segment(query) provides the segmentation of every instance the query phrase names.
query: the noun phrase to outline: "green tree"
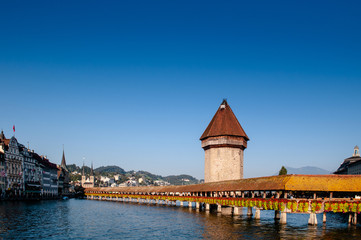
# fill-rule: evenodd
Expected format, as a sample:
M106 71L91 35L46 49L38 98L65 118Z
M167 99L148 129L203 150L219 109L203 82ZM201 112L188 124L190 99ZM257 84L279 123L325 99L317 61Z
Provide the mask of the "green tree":
M287 175L287 170L283 165L279 172L279 175Z

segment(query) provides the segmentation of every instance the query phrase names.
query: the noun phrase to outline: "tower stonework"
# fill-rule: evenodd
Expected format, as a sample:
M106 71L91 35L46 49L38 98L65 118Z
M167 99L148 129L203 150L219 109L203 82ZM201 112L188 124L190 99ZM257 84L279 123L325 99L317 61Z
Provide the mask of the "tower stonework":
M223 101L216 113L201 137L202 147L205 152L205 182L215 182L220 181L242 179L243 177L243 162L244 150L247 146L248 137L225 99Z

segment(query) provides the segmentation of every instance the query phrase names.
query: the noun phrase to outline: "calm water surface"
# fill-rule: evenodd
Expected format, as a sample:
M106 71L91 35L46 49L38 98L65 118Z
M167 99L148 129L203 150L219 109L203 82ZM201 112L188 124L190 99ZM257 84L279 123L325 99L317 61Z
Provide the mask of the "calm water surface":
M147 205L131 203L71 199L67 201L18 202L0 202L0 239L127 239L361 239L361 226L348 226L346 216L333 214L327 215L327 224L322 224L322 215L318 216L319 226L307 226L308 214L287 214L287 225L278 225L273 219L274 211L261 211L261 220L249 219L245 216L241 217L222 216L211 213L199 212L187 208Z

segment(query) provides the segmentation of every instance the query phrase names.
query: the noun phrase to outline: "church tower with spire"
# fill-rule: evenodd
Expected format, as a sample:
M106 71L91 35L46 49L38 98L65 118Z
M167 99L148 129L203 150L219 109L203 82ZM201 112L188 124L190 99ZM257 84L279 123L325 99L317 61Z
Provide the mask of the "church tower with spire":
M85 171L85 167L83 162L82 176L81 183L81 184L83 188L89 188L94 187L95 183L95 179L93 169L93 162L91 166L91 171L89 177L86 176Z
M223 101L206 129L200 138L205 154L205 182L213 182L229 180L243 179L243 165L244 151L247 146L248 137L225 99Z
M60 171L58 175L60 179L61 176L63 180L63 186L61 192L62 195L66 195L69 194L70 182L70 172L66 165L66 162L64 150L64 145L63 147L63 151L61 163L59 169L59 165L58 164L58 168Z

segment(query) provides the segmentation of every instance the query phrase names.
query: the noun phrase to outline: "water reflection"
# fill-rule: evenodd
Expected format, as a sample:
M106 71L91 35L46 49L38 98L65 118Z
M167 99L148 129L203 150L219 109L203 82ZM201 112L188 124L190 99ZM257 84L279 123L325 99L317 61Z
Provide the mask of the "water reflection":
M219 214L200 211L186 207L180 207L104 201L71 200L67 201L46 201L29 203L17 202L0 202L0 238L10 238L17 239L21 238L82 239L212 239L313 239L317 238L324 239L361 239L360 226L348 226L347 219L341 214L327 214L327 224L322 224L322 215L318 216L319 226L308 226L308 214L288 214L286 226L274 220L274 211L262 211L260 221L247 217L244 209L242 216L226 216Z

